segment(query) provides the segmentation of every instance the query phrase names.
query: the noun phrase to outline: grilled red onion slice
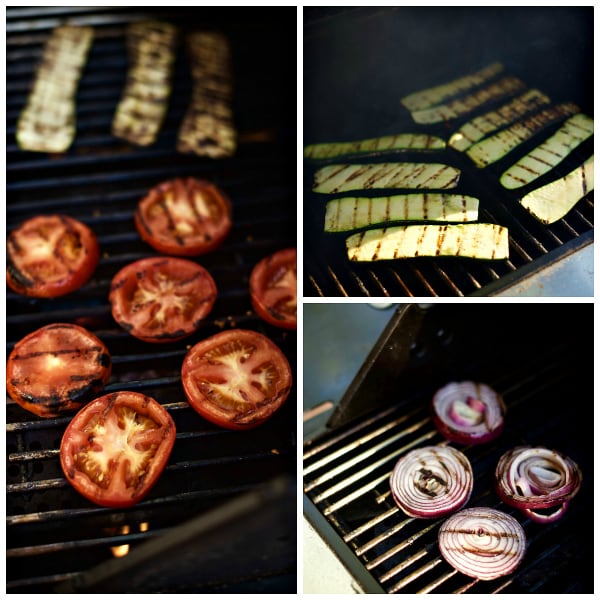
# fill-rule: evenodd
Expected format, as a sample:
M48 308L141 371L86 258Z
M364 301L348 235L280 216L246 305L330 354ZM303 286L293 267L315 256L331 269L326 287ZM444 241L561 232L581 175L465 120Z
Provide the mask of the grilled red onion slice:
M451 447L429 446L410 451L397 462L390 477L390 485L393 497L398 506L410 517L433 518L443 516L461 508L469 500L473 486L473 474L469 459L461 452Z
M544 523L556 521L564 514L570 501L581 487L582 473L578 466L572 459L557 452L543 447L517 447L505 453L500 459L496 468L496 491L503 501L522 510L533 521Z
M450 383L437 391L433 398L432 405L432 416L434 424L441 434L450 441L463 444L474 444L487 442L493 440L502 432L504 425L505 404L501 396L495 391L485 384L468 381Z
M495 579L514 571L523 558L526 548L526 539L524 530L514 517L496 509L485 507L476 507L462 510L449 517L441 526L438 536L438 545L443 558L453 567L465 575L482 580Z

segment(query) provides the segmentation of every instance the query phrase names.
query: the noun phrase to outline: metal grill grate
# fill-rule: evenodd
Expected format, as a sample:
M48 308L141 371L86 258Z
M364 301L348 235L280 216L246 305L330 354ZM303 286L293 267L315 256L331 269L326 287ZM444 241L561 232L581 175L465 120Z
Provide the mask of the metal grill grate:
M50 591L112 556L111 548L125 544L135 549L141 542L157 538L193 517L221 506L227 500L258 489L277 477L293 479L295 471L295 387L283 409L259 430L240 432L223 431L201 419L186 403L180 381L180 366L187 349L202 338L230 327L254 329L270 337L286 353L295 372L297 335L266 325L253 312L248 291L250 270L263 256L296 243L295 115L295 54L296 10L237 12L214 9L176 9L141 13L126 9L20 9L7 10L7 225L9 230L32 215L64 212L89 224L99 238L102 259L91 281L80 290L59 300L32 300L7 291L7 354L21 337L46 323L72 321L89 328L105 342L113 357L113 373L106 390L135 389L156 398L171 414L177 425L177 441L165 472L147 499L129 510L111 510L93 506L71 489L59 470L58 447L69 417L44 420L31 416L9 399L7 406L7 590L14 592ZM136 341L113 322L107 298L111 277L128 262L156 254L139 239L133 224L133 212L138 200L153 186L168 178L190 175L211 180L228 194L234 205L234 230L219 250L198 259L214 276L219 294L212 313L193 337L163 347ZM184 49L179 51L168 114L156 145L138 150L111 136L110 125L125 79L127 65L124 34L127 22L147 16L164 18L185 28L220 26L232 42L236 78L235 117L240 136L239 150L234 159L217 162L175 153L176 133L189 99L190 81ZM16 147L15 128L48 32L65 18L95 26L96 36L78 93L76 142L64 156L23 153ZM215 572L196 575L189 590L295 591L295 561L276 560L270 567L244 560L248 572L214 580ZM285 540L295 557L295 526L288 521ZM158 591L169 591L179 583L171 581Z

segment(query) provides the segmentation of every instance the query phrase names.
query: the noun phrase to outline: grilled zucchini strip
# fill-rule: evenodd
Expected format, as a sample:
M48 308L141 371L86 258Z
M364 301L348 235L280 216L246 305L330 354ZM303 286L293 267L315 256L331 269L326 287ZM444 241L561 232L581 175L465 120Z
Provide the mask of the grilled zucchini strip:
M503 64L496 62L476 72L453 80L444 84L415 92L401 99L401 103L411 112L428 108L442 102L448 98L469 90L485 82L500 73L503 69Z
M549 103L550 99L539 90L531 89L501 107L477 117L466 123L449 138L448 145L458 151L463 151L489 134L503 127L511 124L529 112Z
M484 105L490 102L504 98L525 89L525 84L520 80L514 77L506 77L470 94L452 101L448 103L417 111L411 113L413 120L420 124L431 124L449 120L463 116Z
M187 41L191 62L191 70L193 82L192 98L179 130L177 146L178 151L213 158L222 158L234 155L237 144L237 136L233 121L233 78L229 40L222 34L214 32L197 32L188 36Z
M482 168L501 159L520 144L528 140L546 127L578 112L578 107L572 103L565 103L544 109L533 115L516 123L510 127L480 141L469 148L466 153L478 167Z
M328 201L326 205L325 222L324 230L328 232L337 232L353 230L372 225L400 221L432 221L465 222L478 220L478 198L463 195L451 194L426 194L418 193L383 197L345 197Z
M528 184L547 172L560 163L570 152L584 141L593 135L594 121L583 113L579 113L570 118L551 136L545 141L519 160L502 174L500 182L506 189L513 189Z
M554 223L563 217L584 197L594 188L594 159L593 154L588 160L565 176L535 190L529 193L520 200L521 205L544 224Z
M446 143L442 138L426 134L399 134L348 142L324 143L308 145L304 149L304 158L317 160L352 154L371 153L399 150L426 150L445 149Z
M317 170L314 179L313 191L320 193L333 193L364 189L405 188L414 189L448 189L456 187L460 176L460 170L451 166L435 163L405 163L345 164L329 165Z
M60 26L53 31L44 48L42 60L36 71L36 77L26 105L18 120L16 135L17 143L22 150L41 152L59 153L64 152L72 145L76 131L76 93L94 35L93 27Z
M132 23L127 30L127 46L130 65L124 90L113 119L112 128L113 135L137 145L146 146L154 143L164 119L171 90L171 82L176 53L177 35L177 27L167 23L154 21Z
M502 226L488 223L472 223L456 225L408 225L378 229L366 230L349 236L346 241L348 258L353 261L367 261L388 260L421 256L454 256L484 259L507 259L509 254L508 229Z

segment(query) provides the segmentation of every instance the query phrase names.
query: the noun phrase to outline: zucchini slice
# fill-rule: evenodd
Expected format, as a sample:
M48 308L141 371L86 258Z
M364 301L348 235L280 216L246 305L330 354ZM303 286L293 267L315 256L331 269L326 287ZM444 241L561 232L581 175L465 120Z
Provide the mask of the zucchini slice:
M593 119L582 113L578 113L564 122L562 126L551 136L545 141L523 157L503 173L499 181L506 189L514 189L530 183L556 166L576 147L593 135L594 123Z
M442 138L426 134L399 134L348 142L323 143L308 145L304 148L304 158L317 160L352 154L371 153L398 150L440 150L445 148L446 144Z
M544 94L538 90L532 89L517 97L508 103L495 110L489 112L477 117L466 123L450 137L448 145L458 151L463 151L489 134L503 127L511 124L529 112L549 103L550 99Z
M419 193L382 197L345 197L328 201L326 205L325 222L324 231L329 232L337 232L354 230L372 225L400 221L431 221L462 222L475 221L478 217L478 199L473 197L455 194L426 194Z
M466 153L478 167L482 168L501 159L520 144L528 140L546 127L574 114L580 111L574 103L564 103L544 109L529 117L520 121L509 127L497 133L478 142L469 148Z
M400 188L419 189L427 188L434 189L445 189L456 188L460 175L460 170L454 167L443 164L433 163L418 163L403 162L399 163L345 164L329 165L317 170L314 177L313 191L320 193L335 193L353 190L370 189Z
M442 102L448 98L473 88L485 82L500 73L503 69L503 65L497 61L476 72L437 86L425 89L412 93L401 99L401 103L411 112L428 108Z
M353 261L373 261L424 256L432 257L439 256L452 256L485 259L506 259L509 255L508 230L504 226L488 223L472 223L456 225L409 225L367 230L349 236L346 241L348 258Z
M55 28L45 45L41 63L37 69L35 79L27 103L20 116L17 124L16 139L21 150L54 153L64 153L72 144L76 131L76 95L80 80L94 36L94 28L65 25Z
M523 197L520 201L521 205L540 221L545 224L551 224L562 218L584 197L594 188L594 159L593 155L581 165L563 177L534 190Z

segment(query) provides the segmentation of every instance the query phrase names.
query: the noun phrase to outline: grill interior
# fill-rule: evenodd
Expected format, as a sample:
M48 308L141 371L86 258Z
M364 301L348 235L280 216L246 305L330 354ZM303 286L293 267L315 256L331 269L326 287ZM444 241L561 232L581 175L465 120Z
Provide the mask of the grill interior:
M408 297L493 295L587 245L593 241L593 193L588 194L567 216L550 226L544 226L518 204L519 195L500 186L499 174L558 128L557 123L488 168L476 169L468 157L450 148L441 152L401 153L304 163L304 296L333 296ZM314 8L305 10L304 37L304 144L356 140L404 132L429 133L446 139L466 121L503 103L499 101L461 119L434 126L417 125L399 102L404 95L461 77L497 60L505 65L505 73L519 77L528 87L543 90L554 103L573 101L588 115L593 116L592 9L444 7L429 8L401 7L397 8L322 9ZM480 198L480 221L501 224L509 228L510 258L502 261L482 261L444 257L407 259L369 264L348 262L344 242L349 233L323 233L327 195L311 193L314 171L321 165L345 162L387 162L396 160L440 162L460 168L462 173L457 192ZM522 189L522 194L572 170L593 153L593 140L589 140L553 171ZM360 191L342 195L378 195Z
M505 305L435 306L424 313L415 306L397 311L340 404L345 413L339 425L332 427L304 444L305 515L333 548L357 581L367 592L406 593L590 593L593 588L593 573L585 567L585 559L593 554L593 540L588 534L592 512L593 426L591 417L593 336L593 305ZM434 427L429 416L429 403L434 391L446 383L466 379L487 382L504 396L507 406L506 429L497 441L477 446L457 446L469 457L474 473L474 491L466 507L488 505L512 514L523 526L529 542L525 558L513 574L491 581L476 581L457 572L442 559L437 544L437 532L444 519L429 520L408 518L392 500L388 480L394 464L405 452L416 447L447 443ZM495 464L505 451L519 445L541 445L563 451L582 467L585 481L563 518L552 524L541 525L528 520L520 512L502 503L493 490ZM414 321L424 319L411 343L409 361L403 367L398 356ZM374 408L365 413L367 398Z
M230 327L252 329L267 335L283 350L296 373L296 335L263 323L252 310L247 282L253 266L265 255L296 244L296 184L295 161L296 111L295 39L296 9L201 9L63 8L7 8L7 229L36 214L64 213L83 221L95 231L101 247L101 261L91 281L76 293L54 300L28 299L6 291L7 354L22 336L51 322L73 322L88 328L105 342L113 358L113 373L105 391L137 390L155 398L166 407L177 425L177 439L168 466L148 498L129 510L97 508L76 493L63 478L58 459L60 440L69 418L39 419L7 400L7 590L12 592L51 591L70 583L72 591L87 591L76 584L79 575L111 558L111 547L129 544L132 556L142 543L163 536L194 517L211 513L211 522L223 523L216 535L200 537L185 575L180 567L176 578L154 578L152 591L295 591L296 537L293 488L296 470L296 388L278 414L257 430L238 432L222 430L201 419L186 403L180 381L180 366L187 349L199 340ZM219 292L213 311L192 338L166 345L145 344L131 337L113 322L107 296L112 276L129 262L157 254L140 239L133 224L133 211L139 199L156 184L179 175L209 179L226 192L233 202L234 228L220 249L197 260L214 276ZM240 144L235 158L217 161L178 154L175 149L177 131L190 97L190 77L184 49L179 50L167 116L157 143L143 150L111 137L110 124L124 85L127 67L124 31L130 21L147 17L164 18L186 30L219 28L231 39L235 80L234 114ZM15 142L16 121L25 102L44 43L52 28L68 19L75 24L94 25L96 35L78 92L76 142L62 157L21 152ZM215 547L214 538L243 540L254 530L248 520L265 525L262 536L252 535L253 553L232 567L232 548ZM244 497L263 499L267 514L255 521L256 508L236 512L236 536L221 510L227 502ZM103 591L135 591L141 579L123 577L106 583Z

